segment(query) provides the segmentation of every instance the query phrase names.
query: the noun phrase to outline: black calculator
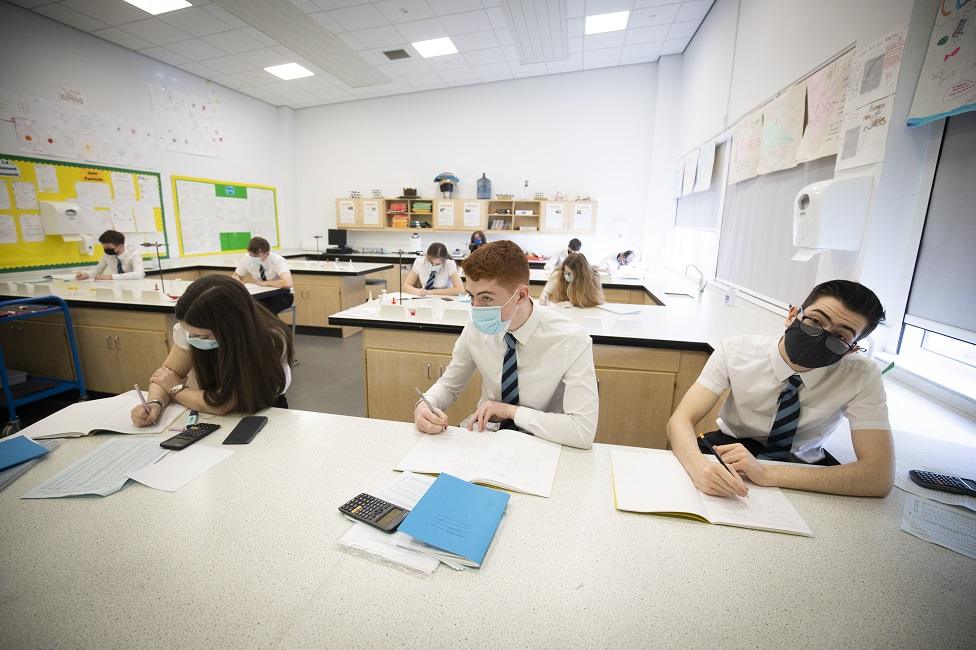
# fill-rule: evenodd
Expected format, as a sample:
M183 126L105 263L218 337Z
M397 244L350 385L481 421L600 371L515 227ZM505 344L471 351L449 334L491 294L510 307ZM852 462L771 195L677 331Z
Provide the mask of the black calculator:
M914 482L926 488L971 496L976 496L976 481L957 477L918 470L909 470L909 476Z
M198 424L187 425L182 432L164 441L160 442L160 446L167 449L176 450L180 450L187 447L220 428L220 424L206 423L196 423Z
M385 532L390 533L394 532L410 511L365 493L361 493L346 503L339 507L340 512L354 519L365 523Z

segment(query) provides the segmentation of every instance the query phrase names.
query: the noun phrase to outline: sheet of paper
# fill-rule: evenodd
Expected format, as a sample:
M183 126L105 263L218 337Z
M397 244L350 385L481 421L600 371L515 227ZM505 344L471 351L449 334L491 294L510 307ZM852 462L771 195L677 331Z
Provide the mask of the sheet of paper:
M681 465L671 453L643 452L612 449L611 453L612 481L614 491L615 507L620 510L647 513L691 513L705 518L704 506L699 492Z
M166 449L160 448L158 440L113 439L107 442L63 470L47 481L27 492L22 498L49 498L84 495L94 495L107 496L122 489L128 479L130 473L156 461L168 453Z
M896 462L896 470L895 485L902 490L927 499L951 505L960 506L976 512L976 497L934 490L920 486L910 479L908 473L909 469L919 469L940 473L937 468L914 467L906 468Z
M465 227L472 228L478 228L481 224L481 204L477 200L463 203L463 223Z
M36 164L35 167L36 178L38 191L43 194L55 194L59 192L59 185L57 177L56 169L53 165L40 164Z
M450 427L445 431L436 435L423 435L411 450L396 466L395 470L429 474L446 472L469 480L474 469L475 459L489 442L489 434L479 434L457 427Z
M141 202L134 204L133 208L136 230L141 233L149 233L156 232L157 228L155 218L154 209L151 204Z
M159 180L154 176L140 175L138 178L139 200L143 201L147 201L154 207L160 207L160 199Z
M0 491L37 464L47 458L50 454L45 455L7 469L0 472ZM55 449L63 442L60 440L40 440L36 443L51 451Z
M685 155L682 159L682 164L683 172L681 196L687 196L693 192L696 180L698 161L698 151L697 149Z
M380 225L380 203L377 201L363 201L363 225Z
M836 171L880 162L884 156L888 129L890 125L894 96L885 98L849 112L845 115L842 128L842 141L835 167Z
M231 450L199 444L195 444L185 449L171 453L160 461L132 472L127 476L151 488L170 492L174 492L233 454Z
M455 215L454 212L454 203L451 201L442 201L437 203L437 208L436 225L440 227L453 227Z
M340 201L339 206L338 223L345 225L355 225L355 202L351 200L348 201Z
M34 184L30 182L13 182L14 203L16 208L23 210L37 210L38 208L36 188Z
M695 192L709 190L714 168L716 143L713 141L704 145L699 148L698 159L694 189Z
M812 537L814 533L781 491L774 487L763 487L750 484L748 497L717 497L701 493L701 498L704 504L708 519L713 523L763 530L792 533Z
M17 243L18 237L14 217L10 215L0 215L0 244L12 244Z
M0 179L0 210L10 210L12 207L9 191L9 184L4 180Z
M912 494L906 494L900 529L925 541L936 544L976 560L976 512L962 508L920 498Z
M639 314L641 310L639 306L634 305L630 305L610 303L605 303L597 306L599 309L618 315L626 315Z
M24 429L24 433L35 439L43 437L77 437L83 435L94 429L106 429L125 434L162 433L186 409L178 404L172 403L167 406L156 424L142 428L135 426L131 421L130 410L140 402L132 390L117 396L72 404ZM143 390L144 396L149 395Z
M592 204L586 203L578 203L574 206L572 221L572 230L581 231L591 230L593 227L593 208Z
M114 197L117 202L122 201L129 203L133 203L136 199L135 188L132 175L127 173L119 172L111 172L111 178Z
M807 93L806 103L808 119L797 155L797 162L804 162L836 154L839 146L846 90L850 74L850 66L854 51L851 51L826 66L807 79L806 83Z
M490 435L489 441L478 458L474 472L477 481L544 497L550 497L561 450L561 445L516 431L500 430Z
M729 185L750 179L756 176L759 162L759 155L762 139L763 112L759 110L743 119L732 128L732 146L729 173Z
M845 105L845 113L895 93L904 48L907 29L907 25L899 28L872 42L863 44L859 42L854 52L851 64L851 73Z
M565 217L564 213L565 207L563 203L554 202L546 203L543 227L546 230L565 230Z
M763 107L763 118L762 137L757 174L765 174L795 167L803 130L806 90L805 81L792 86Z
M967 111L976 110L976 41L976 3L944 2L935 13L935 22L920 75L916 86L908 121L908 126L915 126Z

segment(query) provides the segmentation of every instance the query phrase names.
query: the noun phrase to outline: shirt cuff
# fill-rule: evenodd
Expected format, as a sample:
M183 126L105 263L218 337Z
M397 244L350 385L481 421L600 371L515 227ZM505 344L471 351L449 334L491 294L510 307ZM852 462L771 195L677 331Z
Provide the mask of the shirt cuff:
M725 386L717 386L699 377L695 382L710 391L716 394L721 395L723 391L728 387Z

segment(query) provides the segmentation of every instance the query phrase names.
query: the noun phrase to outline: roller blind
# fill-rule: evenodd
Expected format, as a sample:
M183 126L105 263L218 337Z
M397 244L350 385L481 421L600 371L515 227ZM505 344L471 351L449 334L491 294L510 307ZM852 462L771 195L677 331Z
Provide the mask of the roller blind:
M976 344L976 113L971 112L948 118L945 128L907 308L906 323Z
M683 227L712 230L716 230L718 226L722 192L725 184L726 160L726 142L721 142L716 145L714 165L709 189L681 197L677 200L676 225Z

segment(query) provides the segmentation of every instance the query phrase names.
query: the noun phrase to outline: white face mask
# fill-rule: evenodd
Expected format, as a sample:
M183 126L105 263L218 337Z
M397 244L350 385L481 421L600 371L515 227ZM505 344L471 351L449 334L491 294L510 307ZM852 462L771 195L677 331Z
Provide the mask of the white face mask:
M573 272L564 272L563 275L564 281L567 283L572 283L574 277L572 273Z

